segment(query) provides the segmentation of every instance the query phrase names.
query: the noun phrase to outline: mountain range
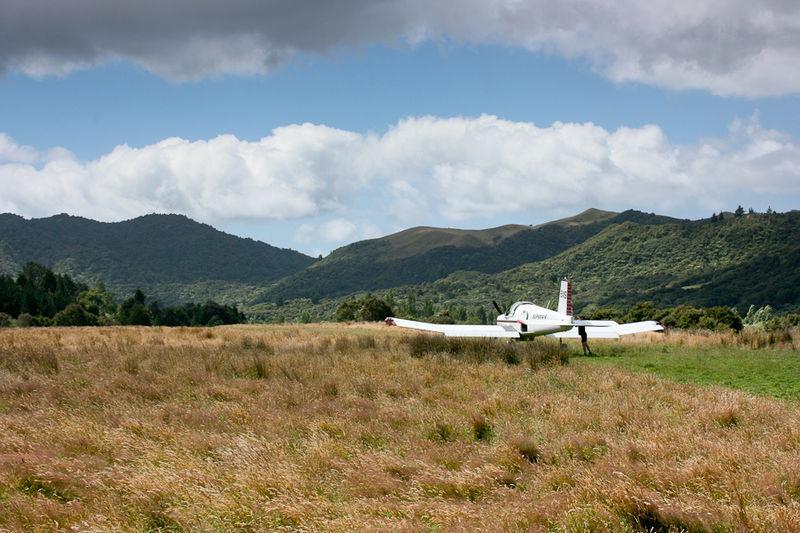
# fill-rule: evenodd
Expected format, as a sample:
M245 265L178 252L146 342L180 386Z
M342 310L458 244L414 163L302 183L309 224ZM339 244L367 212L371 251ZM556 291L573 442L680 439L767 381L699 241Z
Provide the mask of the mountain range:
M354 294L372 291L392 299L430 300L437 308L488 306L492 299L504 302L523 299L544 303L554 299L559 278L568 274L573 280L577 308L630 304L645 299L661 304L731 305L744 310L751 304L793 308L800 305L800 212L727 215L711 219L685 220L631 210L619 213L590 209L578 215L535 226L508 225L482 230L418 227L383 237L349 244L320 259L253 240L230 235L180 215L148 215L123 222L107 223L66 215L30 220L11 214L0 215L0 273L13 274L27 261L35 261L89 283L103 281L119 298L138 288L167 304L210 299L239 305L261 319L294 318L303 310L318 319L329 318L338 303Z
M33 261L91 284L101 281L118 296L126 295L138 288L167 304L214 299L228 303L243 303L259 288L281 278L300 271L312 264L314 259L296 251L278 248L261 242L224 233L181 215L148 215L121 222L107 223L63 214L45 218L27 220L17 215L1 214L0 219L0 273L15 274L27 261Z

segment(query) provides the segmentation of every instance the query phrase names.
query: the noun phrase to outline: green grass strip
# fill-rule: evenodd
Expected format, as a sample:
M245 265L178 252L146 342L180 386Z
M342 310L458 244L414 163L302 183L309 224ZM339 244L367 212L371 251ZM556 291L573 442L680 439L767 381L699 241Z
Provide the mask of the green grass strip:
M800 400L800 352L788 350L757 350L734 347L694 347L663 345L622 346L605 345L597 348L598 355L591 357L580 357L575 360L592 364L609 364L635 371L645 371L683 383L710 384L721 385L755 394L791 400Z

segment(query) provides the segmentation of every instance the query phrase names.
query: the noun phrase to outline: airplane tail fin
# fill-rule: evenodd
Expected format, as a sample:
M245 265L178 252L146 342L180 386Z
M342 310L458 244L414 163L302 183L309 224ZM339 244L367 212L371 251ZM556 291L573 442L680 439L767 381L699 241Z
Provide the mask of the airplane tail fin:
M561 283L559 298L559 302L557 312L560 314L568 316L573 316L572 295L571 284L565 276Z

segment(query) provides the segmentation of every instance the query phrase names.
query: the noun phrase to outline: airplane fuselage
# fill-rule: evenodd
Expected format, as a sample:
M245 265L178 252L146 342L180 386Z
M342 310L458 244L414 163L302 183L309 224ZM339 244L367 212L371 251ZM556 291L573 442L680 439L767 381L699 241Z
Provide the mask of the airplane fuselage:
M497 324L505 329L517 331L522 336L535 336L552 334L570 330L573 326L572 317L538 306L530 302L517 302L511 306L508 312L497 317Z

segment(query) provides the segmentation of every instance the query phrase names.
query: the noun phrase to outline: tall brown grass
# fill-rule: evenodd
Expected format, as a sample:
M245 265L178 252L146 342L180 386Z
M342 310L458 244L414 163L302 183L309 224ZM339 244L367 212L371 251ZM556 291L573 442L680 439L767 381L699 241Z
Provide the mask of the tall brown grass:
M561 352L549 345L521 344L517 365L495 345L428 348L412 355L418 341L395 328L360 326L237 326L204 329L96 328L0 331L0 530L265 530L439 529L600 530L800 530L800 416L797 405L726 390L682 385L605 366L562 364L556 355L541 365L525 364L525 353Z
M618 341L627 344L671 344L689 347L740 347L756 349L770 348L781 349L800 349L800 329L792 329L773 331L768 331L752 328L746 328L737 333L731 330L723 331L716 331L700 330L696 331L680 330L669 330L663 333L642 334L623 337Z

